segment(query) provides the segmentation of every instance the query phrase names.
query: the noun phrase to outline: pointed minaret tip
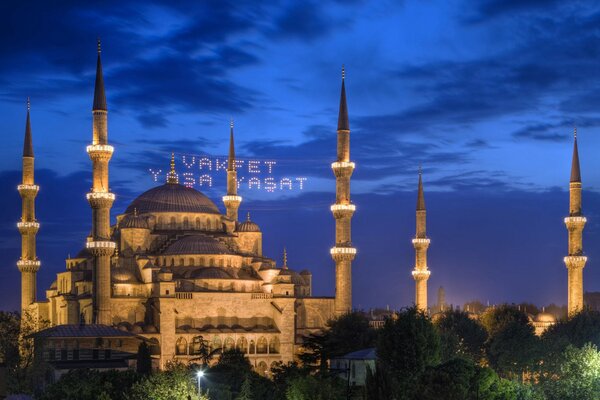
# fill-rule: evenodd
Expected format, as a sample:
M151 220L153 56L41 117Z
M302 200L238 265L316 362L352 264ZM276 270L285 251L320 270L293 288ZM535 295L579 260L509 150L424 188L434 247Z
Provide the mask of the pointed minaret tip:
M417 211L424 211L425 209L425 204L423 187L422 178L422 171L420 166L419 169L419 174L418 189L417 208L416 206Z
M228 166L228 170L231 171L235 170L235 156L234 135L234 124L233 119L231 119L230 124L230 140L229 147Z
M30 112L31 106L29 97L27 97L27 108L26 123L24 143L23 152L23 157L34 157L32 139L31 127L30 116Z
M247 215L247 221L251 221L250 217L250 213L248 210Z
M580 164L579 159L578 150L577 133L577 129L575 126L574 131L574 142L573 149L572 162L570 182L574 183L581 182Z
M288 269L288 264L287 266L288 260L287 251L286 247L284 247L283 252L283 262L282 269Z
M93 111L107 111L107 104L104 85L102 66L101 59L101 43L99 38L97 44L98 53L95 85L93 107Z
M347 103L346 99L345 80L345 69L342 65L342 83L340 101L338 121L338 131L342 130L345 131L349 131L350 129L349 123Z
M167 177L167 183L174 184L178 184L178 177L175 168L175 161L174 152L172 152L171 155L170 166L170 170Z

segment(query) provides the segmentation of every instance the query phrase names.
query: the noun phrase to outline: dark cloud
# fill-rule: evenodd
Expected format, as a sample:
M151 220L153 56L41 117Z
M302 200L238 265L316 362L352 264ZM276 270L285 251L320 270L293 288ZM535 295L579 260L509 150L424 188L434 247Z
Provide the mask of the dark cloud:
M522 12L533 11L546 11L556 5L562 3L558 0L484 0L476 3L466 2L465 4L471 11L467 21L473 23L480 23L496 17ZM473 11L473 5L476 5Z

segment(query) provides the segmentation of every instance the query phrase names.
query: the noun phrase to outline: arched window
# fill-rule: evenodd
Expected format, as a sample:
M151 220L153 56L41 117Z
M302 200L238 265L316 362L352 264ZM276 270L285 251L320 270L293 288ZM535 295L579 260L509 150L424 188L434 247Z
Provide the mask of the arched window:
M213 339L211 346L211 349L212 351L222 349L222 343L221 339L217 336L216 335Z
M187 342L185 338L181 337L177 340L176 345L176 354L179 355L187 355L187 350L188 352L187 346Z
M189 221L188 217L184 217L183 222L183 228L185 229L189 229Z
M256 352L256 348L254 340L251 340L249 346L249 353L251 354L255 354Z
M188 259L189 264L187 265L192 266L194 265L194 260L193 258L189 258L189 261Z
M268 344L267 343L267 339L264 337L260 337L258 340L256 348L256 353L259 354L266 354L267 352L267 348Z
M266 376L268 371L268 367L265 361L260 361L262 362L259 362L256 368L258 374L259 374L262 376Z
M236 349L244 353L247 353L248 351L248 342L246 338L244 337L239 337L236 344Z
M207 219L207 230L212 230L212 221L209 219Z
M212 267L213 267L215 262L213 258L210 258L209 261L209 266Z
M280 345L278 337L272 337L269 343L269 353L272 354L278 354Z
M206 344L202 336L197 336L193 338L190 348L190 354L193 355L197 355L201 353L203 349L203 347L207 345Z
M205 266L205 261L204 257L200 257L199 260L199 266Z
M158 228L163 229L164 229L164 218L161 216L158 217L158 223L157 221Z
M184 258L180 258L179 263L180 266L184 266Z
M223 345L225 351L229 350L233 350L235 347L235 342L233 338L229 337L227 337L224 343L224 347Z
M199 217L196 217L195 222L195 226L197 230L200 230L201 228L201 222Z
M171 217L170 220L170 229L175 229L176 227L176 219L175 217Z

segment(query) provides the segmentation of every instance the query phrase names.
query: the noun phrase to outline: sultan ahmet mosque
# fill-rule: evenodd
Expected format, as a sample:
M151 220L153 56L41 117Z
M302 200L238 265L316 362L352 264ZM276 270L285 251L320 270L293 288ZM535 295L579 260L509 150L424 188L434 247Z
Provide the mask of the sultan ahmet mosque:
M300 350L303 336L324 328L328 320L352 310L351 264L357 252L351 241L351 221L355 208L350 199L350 179L355 165L350 159L350 130L343 73L337 131L337 160L331 164L336 180L336 198L331 210L335 219L335 246L329 250L335 263L336 289L334 298L311 296L312 274L306 270L298 272L288 267L286 257L281 266L262 252L263 233L255 222L237 218L242 199L238 194L233 123L230 129L230 141L227 171L227 193L223 196L224 214L205 194L179 183L173 156L166 182L141 194L111 223L110 213L115 197L110 191L109 162L115 149L108 140L107 107L99 44L92 114L92 139L87 151L92 163L93 186L87 196L92 212L92 230L79 254L66 259L66 268L46 291L46 300L36 300L36 274L41 265L36 253L36 237L40 224L35 217L35 198L39 190L34 179L34 159L30 113L28 105L23 156L23 181L18 187L22 200L22 217L18 225L22 238L22 255L17 264L22 276L22 312L33 317L35 321L48 321L51 327L43 331L46 338L54 338L49 360L54 360L57 353L64 360L79 360L81 346L87 343L94 348L90 354L93 359L111 358L110 347L117 352L125 339L134 337L151 342L159 368L174 359L184 362L196 361L203 345L213 350L241 349L260 373L264 372L275 363L293 361ZM582 231L586 220L581 211L581 184L577 143L575 138L570 188L570 214L565 220L569 234L569 253L565 260L568 270L568 307L570 316L583 308L583 268L587 260L582 251ZM415 281L415 305L427 312L427 283L430 273L427 264L426 212L422 181L419 175L416 217L415 266L412 274ZM538 322L545 327L552 323L545 314Z

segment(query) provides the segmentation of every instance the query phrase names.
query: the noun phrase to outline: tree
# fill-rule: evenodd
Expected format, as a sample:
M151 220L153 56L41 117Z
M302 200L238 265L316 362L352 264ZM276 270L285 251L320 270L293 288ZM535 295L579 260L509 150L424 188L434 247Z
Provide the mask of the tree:
M566 348L557 361L550 364L545 368L545 373L540 376L540 385L548 400L578 399L579 400L596 400L600 399L600 353L595 345L591 344L587 344L580 348L570 345Z
M251 379L247 376L242 385L241 388L240 392L236 398L236 400L254 400L254 396L252 390L252 384Z
M437 365L440 361L440 338L438 332L427 315L413 307L404 310L395 317L387 319L379 334L377 342L377 373L390 373L389 379L393 382L394 392L387 395L395 395L397 399L408 399L412 398L416 383L420 376L428 367Z
M220 356L218 361L214 366L207 370L206 375L210 377L207 381L207 385L212 395L214 391L223 391L226 386L234 397L241 391L242 385L248 376L254 373L251 365L244 353L236 349L231 349L223 352Z
M561 320L546 330L542 336L542 339L546 347L551 351L559 353L563 351L568 345L572 345L576 347L582 347L589 342L600 348L600 312L591 310L583 310L569 319Z
M442 355L442 359L447 361L456 357L467 357L471 359L475 362L479 362L482 358L484 345L487 338L487 333L481 324L477 321L472 319L467 312L456 310L446 310L435 323L441 337Z
M343 315L336 319L329 321L328 326L325 332L313 334L305 338L303 345L305 350L300 357L301 361L306 365L318 366L323 371L325 370L329 359L355 351L375 346L376 333L369 325L369 321L364 313L355 311Z
M518 377L524 372L534 367L539 356L538 338L535 336L534 329L525 313L513 306L503 305L487 310L482 316L482 323L488 333L488 339L485 345L486 356L491 367L502 376L513 378Z
M290 381L287 393L287 400L342 400L346 398L346 392L343 384L339 379L331 377L307 375L307 376L296 378Z
M195 376L189 369L181 364L173 363L169 363L165 371L152 374L133 385L129 394L126 400L179 400L183 399L198 400L209 400L205 396L199 395Z
M152 361L149 347L145 341L142 341L138 347L137 358L137 364L136 369L138 373L146 376L151 374L152 370Z
M58 381L46 387L43 393L36 398L40 400L96 400L104 398L110 400L125 400L127 391L137 382L142 378L133 371L112 371L100 372L95 370L81 369L74 369L61 376Z

